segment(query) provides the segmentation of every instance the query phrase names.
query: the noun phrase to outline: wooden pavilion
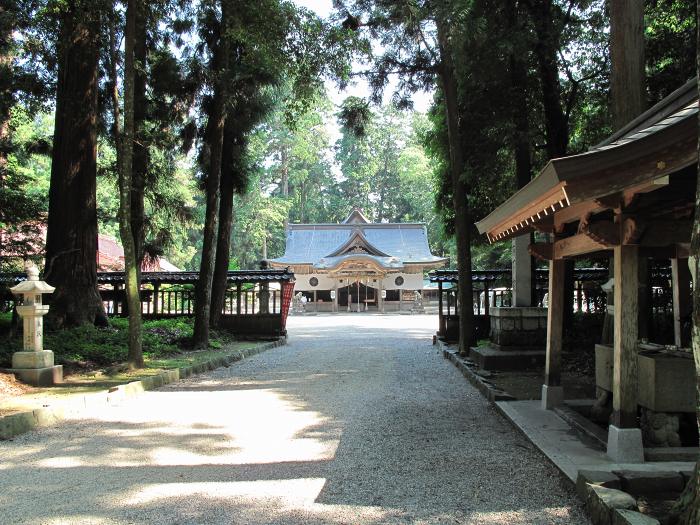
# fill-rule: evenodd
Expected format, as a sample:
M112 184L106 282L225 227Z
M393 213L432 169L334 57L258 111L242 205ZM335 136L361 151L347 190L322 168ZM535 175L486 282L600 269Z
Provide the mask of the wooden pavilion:
M638 415L639 269L650 259L671 259L673 268L674 322L677 346L687 346L688 340L681 328L681 318L688 313L690 292L688 259L697 183L698 107L697 80L692 80L587 153L551 160L538 176L476 225L491 243L538 231L546 241L533 243L529 248L533 255L549 261L549 299L545 373L542 397L543 408L550 409L564 402L561 381L562 325L564 308L564 268L566 259L614 255L614 337L612 391L613 412L608 434L608 455L618 461L642 461L643 455Z

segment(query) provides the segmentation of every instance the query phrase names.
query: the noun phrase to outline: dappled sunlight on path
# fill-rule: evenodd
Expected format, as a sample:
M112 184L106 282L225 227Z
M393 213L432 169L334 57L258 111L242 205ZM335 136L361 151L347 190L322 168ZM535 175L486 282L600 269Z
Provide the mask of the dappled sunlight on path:
M119 406L93 411L76 420L0 443L0 503L6 523L400 523L586 523L571 492L563 487L553 469L498 415L429 344L437 319L430 316L348 316L290 318L290 346L278 348L216 371L148 392Z

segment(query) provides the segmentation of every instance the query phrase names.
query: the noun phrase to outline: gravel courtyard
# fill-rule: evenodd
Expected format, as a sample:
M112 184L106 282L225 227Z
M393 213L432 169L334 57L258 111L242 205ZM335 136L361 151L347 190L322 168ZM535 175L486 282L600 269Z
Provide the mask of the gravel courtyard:
M578 500L552 466L479 395L430 343L437 321L436 316L374 316L360 314L289 318L290 343L225 368L146 393L117 407L96 410L79 419L0 443L0 524L118 524L378 523L565 524L589 523Z

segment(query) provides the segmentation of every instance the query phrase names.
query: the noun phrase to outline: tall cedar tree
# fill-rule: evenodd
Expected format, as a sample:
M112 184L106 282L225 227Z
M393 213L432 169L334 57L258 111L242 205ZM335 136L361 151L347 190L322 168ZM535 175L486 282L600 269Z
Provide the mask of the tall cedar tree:
M59 16L58 64L54 139L52 157L46 252L45 279L56 288L47 321L56 327L93 323L106 324L107 320L97 286L96 263L97 241L96 186L96 165L101 8L92 2L81 0L73 0L65 3Z
M140 273L131 221L133 160L134 156L134 120L135 58L136 20L143 8L141 0L128 0L127 4L124 37L123 98L123 128L120 119L117 69L118 53L116 46L116 31L113 25L111 41L112 101L114 117L114 131L117 148L118 181L119 191L119 230L124 252L126 298L128 307L129 322L128 359L131 368L142 368L144 363L143 359L140 291Z
M202 254L199 275L195 293L195 318L193 342L195 348L208 348L212 286L216 255L219 219L221 167L223 151L224 130L226 117L227 75L229 63L229 9L228 0L221 0L221 19L219 32L212 54L213 95L209 103L206 136L209 152L209 160L206 181L206 206Z
M449 146L455 233L457 249L457 261L459 281L458 302L461 306L459 320L459 350L461 355L467 355L474 338L474 314L472 306L473 298L471 267L471 230L473 222L468 206L468 188L465 182L465 167L462 138L460 132L459 98L453 60L453 50L449 32L450 22L446 14L439 14L436 20L441 61L438 68L444 99Z

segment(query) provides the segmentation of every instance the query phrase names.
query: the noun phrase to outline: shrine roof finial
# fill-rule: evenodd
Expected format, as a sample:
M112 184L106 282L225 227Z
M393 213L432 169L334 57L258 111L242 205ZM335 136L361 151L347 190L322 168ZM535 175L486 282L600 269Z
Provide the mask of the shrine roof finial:
M360 208L354 208L347 218L343 222L343 224L369 224L370 220L365 216Z

